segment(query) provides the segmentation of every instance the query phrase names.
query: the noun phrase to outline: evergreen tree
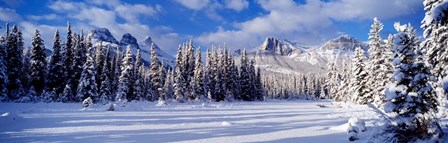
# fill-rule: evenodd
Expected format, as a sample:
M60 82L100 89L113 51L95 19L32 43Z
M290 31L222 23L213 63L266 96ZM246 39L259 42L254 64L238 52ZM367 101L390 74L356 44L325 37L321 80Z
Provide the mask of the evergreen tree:
M64 70L64 79L63 77L64 83L63 81L64 85L69 79L68 77L69 77L73 74L73 70L71 68L73 64L73 56L74 58L73 49L74 44L73 41L72 32L71 28L70 23L67 23L67 37L66 41L65 46L62 46L61 54L62 56L62 63Z
M370 46L369 53L368 76L368 86L372 92L368 93L364 96L370 97L371 95L374 99L368 99L368 102L373 103L375 98L376 99L381 99L382 94L380 93L384 90L385 86L384 82L387 78L387 73L383 71L384 62L384 50L382 46L381 47L381 42L380 33L383 27L383 25L375 16L369 35L369 41L370 39L369 46Z
M257 100L262 101L264 100L264 92L262 83L261 78L261 72L259 66L257 69L255 80L255 86L256 96L257 94L256 98Z
M327 66L328 67L328 71L326 81L326 86L325 86L329 91L328 95L329 97L333 97L333 99L335 99L339 96L341 96L336 92L338 91L337 86L339 83L339 75L336 66L334 62L329 62ZM325 97L323 98L328 98L326 97Z
M94 102L97 102L99 98L98 99L98 94L96 80L96 69L92 55L93 55L91 46L90 48L89 46L89 51L87 55L87 60L83 67L77 91L77 96L79 100L77 101L83 101L88 98L92 98Z
M172 83L173 85L172 77L173 73L172 71L168 71L168 72L165 78L165 82L163 88L163 94L160 95L159 99L159 103L162 102L164 102L172 97L173 91L173 87Z
M76 90L73 90L78 88L79 80L80 79L84 63L86 62L86 58L87 50L85 46L85 41L83 41L83 36L75 34L73 35L75 35L73 39L74 45L74 54L73 63L71 67L72 73L72 75L69 75L70 77L68 84L69 85L71 90L72 90L72 94L70 94L74 96L68 98L69 102L75 101L78 100L74 97Z
M97 85L97 89L100 89L102 81L101 80L102 70L105 68L103 68L105 61L107 61L104 56L104 47L100 44L99 46L95 48L95 62L96 72L97 74L95 78L96 78Z
M112 86L112 92L110 92L114 95L116 95L118 90L119 82L119 78L121 75L121 64L120 66L122 59L121 53L118 47L116 50L115 56L112 63L114 66L113 71L115 72L111 73L113 75L111 79L112 81L111 88ZM115 98L112 98L112 100L115 100Z
M178 102L183 103L185 99L184 92L183 84L185 81L184 77L182 74L182 53L182 48L181 45L178 49L176 57L176 65L174 79L174 92L175 100Z
M109 58L109 48L106 53L105 59L103 62L102 70L100 78L101 84L100 88L99 89L99 98L100 98L99 102L105 104L111 100L112 99L111 86L111 81L109 77L110 73L109 68L110 70L110 61L108 60Z
M391 113L391 120L393 121L385 131L393 134L393 137L385 141L389 142L414 142L421 139L426 139L437 140L437 138L442 138L443 133L434 115L437 109L437 102L435 93L428 81L430 77L429 70L424 63L421 52L418 47L418 41L415 35L415 32L409 24L406 29L401 29L397 28L398 33L394 35L394 60L393 65L395 69L394 75L391 80L392 84L386 89L386 99L385 110L387 113Z
M211 100L212 99L207 97L210 95L211 95L211 77L212 73L211 68L212 65L211 54L208 48L206 51L206 63L204 69L204 86L205 92L207 99L207 100Z
M193 80L191 81L194 82L190 85L192 85L192 96L193 94L196 98L196 100L204 101L206 98L206 96L204 88L204 74L201 57L201 51L198 49L196 53L195 61L194 76Z
M7 38L7 47L5 60L8 78L8 85L9 97L14 100L17 99L23 94L22 83L20 79L22 73L22 69L23 63L22 64L23 48L23 40L21 31L19 30L17 26L14 26L12 31Z
M131 81L133 69L133 61L132 57L131 48L129 45L126 50L126 54L122 61L121 68L121 74L119 78L118 90L116 94L117 94L115 100L119 102L126 102L128 98L127 97L129 94L130 91L132 94L131 88L132 84L130 83Z
M353 96L351 101L360 104L366 104L373 98L368 96L370 91L367 84L367 79L366 64L365 66L366 59L365 55L364 50L359 47L355 49L355 54L353 62L352 60L353 65L352 70L352 74L353 79L351 81L351 91Z
M135 96L134 100L141 101L143 101L145 96L144 91L144 67L140 65L139 68L138 72L135 74L136 80L135 78L134 89L133 87L134 91L132 92L134 92L134 96Z
M161 78L162 78L159 71L159 65L157 55L155 50L155 46L153 43L151 46L151 57L150 74L151 82L153 94L152 97L154 99L150 100L153 101L158 100L160 92L161 92L162 87Z
M214 63L215 64L212 69L214 74L214 90L213 95L215 99L216 103L217 102L225 100L225 94L223 72L222 67L223 69L223 64L224 60L223 57L223 53L221 49L220 48L219 53L216 53L216 49L213 54L214 56L215 54Z
M73 94L72 96L73 92L71 86L68 84L67 84L64 89L60 96L60 99L57 99L60 101L66 103L72 102L73 101L72 97L73 99Z
M240 79L241 93L241 99L245 101L249 101L252 99L250 98L252 91L252 87L250 74L250 70L248 61L246 51L244 48L242 55L241 56Z
M59 33L57 30L54 37L53 50L53 51L48 67L48 71L46 83L48 93L52 93L51 90L55 89L56 91L54 92L56 95L61 92L62 92L64 83L63 84L64 78L63 68L62 61L62 56L60 52L61 46Z
M30 70L31 74L31 77L30 82L32 87L34 87L35 91L39 94L41 94L44 88L45 84L46 69L47 65L44 42L41 38L40 33L37 29L33 38L32 43L31 62L30 60L31 66Z
M5 62L6 48L6 41L4 36L0 37L0 101L8 101L9 99L8 95L8 91L7 86L8 82L7 67Z

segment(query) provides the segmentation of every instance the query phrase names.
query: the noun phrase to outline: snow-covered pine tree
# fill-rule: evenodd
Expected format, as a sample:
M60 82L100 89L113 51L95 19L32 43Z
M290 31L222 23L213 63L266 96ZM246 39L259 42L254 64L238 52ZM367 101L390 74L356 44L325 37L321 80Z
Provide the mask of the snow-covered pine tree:
M338 71L336 67L336 63L332 62L330 62L327 64L328 74L327 72L326 82L326 86L325 86L328 90L328 97L335 99L339 97L338 91L337 87L339 84L340 78L339 80L339 75ZM326 97L325 97L323 98L328 98Z
M91 46L88 51L92 51L87 53L87 60L85 64L83 66L83 71L82 71L77 91L77 95L78 101L83 101L88 98L90 97L94 102L98 102L99 96L98 98L98 93L96 81L96 68L93 57L91 56L94 54Z
M382 95L381 92L384 90L385 86L384 82L387 78L386 72L383 72L384 60L384 49L381 44L381 42L380 33L383 28L383 24L375 17L373 20L373 25L372 23L369 35L369 47L370 45L369 54L369 62L367 66L368 74L367 80L368 78L368 84L371 92L367 93L363 96L369 97L367 102L371 103L375 102L376 103L381 101L373 101L376 99L380 100Z
M166 100L171 99L173 92L173 85L172 85L173 83L172 78L173 72L170 70L169 70L165 78L165 82L163 88L163 96L162 94L159 98L159 102L158 100L159 104L161 102L165 102L166 104Z
M118 90L119 82L119 78L121 75L121 65L120 65L122 60L122 56L121 52L119 48L117 48L116 51L112 64L115 66L113 66L114 72L112 78L111 77L112 82L111 86L113 91L112 90L112 95L116 95ZM112 98L112 100L115 100L115 98Z
M132 95L132 91L130 91L130 89L132 85L133 84L130 84L132 76L132 72L134 72L133 67L133 61L132 56L131 49L130 45L128 45L126 51L126 53L122 61L121 68L121 74L119 78L118 89L116 94L115 101L120 102L127 102L127 96L131 93Z
M27 48L23 50L22 63L22 73L20 79L22 83L22 87L24 92L25 93L21 95L23 96L27 96L26 91L28 91L30 87L31 71L31 49L33 48Z
M185 81L184 77L182 73L182 52L182 46L179 46L176 57L176 64L174 78L174 92L175 100L178 102L183 103L185 99L183 84Z
M4 102L9 100L8 94L7 83L8 85L8 80L7 69L5 61L6 53L6 40L4 36L1 36L0 39L0 102Z
M247 58L247 54L245 49L244 49L241 56L240 76L241 95L241 99L245 101L249 101L251 100L252 86L251 81L251 77L249 63Z
M72 71L71 67L73 63L73 59L74 55L73 50L73 46L74 46L71 27L70 23L67 23L67 37L66 42L64 47L63 45L61 50L62 60L62 64L64 68L63 67L64 76L63 80L65 81L63 83L65 84L69 79L68 77L73 74L73 69Z
M71 86L68 84L67 84L64 89L63 91L60 95L59 99L57 99L61 102L66 103L72 102L73 94L72 96L73 92Z
M151 46L151 59L150 70L150 74L152 89L153 93L151 101L155 101L159 99L159 95L161 91L162 87L163 86L161 82L161 78L162 78L159 73L159 65L157 55L155 50L155 46L153 43Z
M265 94L264 91L261 79L261 74L260 67L258 67L256 72L255 81L256 100L263 101L264 99Z
M394 75L391 80L392 84L389 85L386 90L386 99L387 101L384 108L385 112L392 113L391 116L392 123L387 125L385 129L386 142L412 142L424 140L429 140L432 142L440 142L443 137L443 133L438 122L438 121L434 115L437 109L437 102L435 93L428 81L430 77L429 70L423 60L421 53L418 49L418 41L415 35L415 32L409 24L405 28L401 28L405 26L399 26L397 29L398 33L394 35L394 59L393 65L395 69Z
M78 100L74 97L76 90L73 90L73 89L77 89L81 75L83 67L84 64L86 60L86 56L87 50L84 43L82 36L78 35L79 34L74 34L73 38L74 48L74 52L73 63L71 67L72 73L72 75L69 75L70 77L68 84L70 87L72 91L72 97L70 97L69 102L72 102Z
M98 45L94 48L95 52L94 59L95 57L95 62L96 72L97 74L95 78L96 78L97 85L97 89L100 89L101 85L101 77L104 64L104 61L108 61L104 59L104 48L102 44Z
M99 103L106 104L114 97L112 97L111 88L111 81L109 77L110 73L109 68L110 70L109 51L109 47L106 53L105 59L103 62L102 70L100 78L101 84L100 88L99 89Z
M22 64L23 48L23 40L21 30L16 26L14 26L12 31L7 38L7 43L6 45L7 47L5 60L8 78L8 86L9 98L13 100L15 100L19 98L24 92L23 93L22 83L20 79L22 71L22 67L23 63Z
M366 57L364 51L364 50L359 47L355 48L355 53L354 58L352 62L352 77L350 86L351 88L352 102L360 104L367 104L372 97L368 97L367 95L372 95L367 93L371 92L369 88L367 86L367 68L365 64L366 62Z
M45 86L45 80L47 64L45 51L45 47L39 31L37 29L34 36L32 40L32 44L31 61L30 60L31 68L30 66L31 77L30 81L31 85L39 95L41 94Z
M225 100L225 90L224 83L223 72L224 64L223 66L224 61L222 49L219 49L219 52L216 53L216 49L213 54L215 55L214 61L214 65L212 69L214 74L214 90L213 95L215 99L216 103L217 102Z
M51 90L55 89L56 91L54 92L56 95L61 92L62 92L64 84L63 81L64 81L64 77L62 61L62 56L60 52L61 48L60 38L59 33L57 30L54 37L53 50L53 51L48 67L48 72L46 81L46 85L47 93L51 93Z
M135 75L136 78L133 86L134 86L133 90L135 98L133 99L139 101L144 101L145 94L144 83L144 68L143 66L139 66L139 70L138 71Z
M195 61L194 76L192 82L192 96L193 94L196 98L196 100L204 101L206 100L206 96L204 88L204 70L202 64L201 55L202 57L201 52L199 48L196 53Z
M211 93L211 78L210 80L212 73L211 69L212 67L212 63L211 54L208 48L207 47L206 54L206 58L204 70L204 91L208 101L212 100L210 99L212 98L208 98Z
M134 73L140 73L140 67L144 65L143 64L141 54L141 50L139 49L138 48L136 58L134 66L135 67L134 71L135 69ZM138 76L137 74L136 76Z
M238 68L235 64L235 62L231 55L229 59L230 60L230 64L231 68L230 73L230 81L229 88L231 91L233 95L234 99L239 100L241 100L240 96L240 92L239 75Z
M446 39L448 31L448 26L446 14L448 11L447 2L443 0L424 0L423 3L425 7L425 17L422 21L421 27L424 31L423 35L426 39L422 44L423 49L425 49L426 53L426 59L430 66L432 74L435 78L432 82L433 85L436 89L437 93L440 103L440 110L440 115L445 116L447 115L446 110L448 105L446 102L448 95L448 56L446 56L448 53L448 48L447 44L448 39Z

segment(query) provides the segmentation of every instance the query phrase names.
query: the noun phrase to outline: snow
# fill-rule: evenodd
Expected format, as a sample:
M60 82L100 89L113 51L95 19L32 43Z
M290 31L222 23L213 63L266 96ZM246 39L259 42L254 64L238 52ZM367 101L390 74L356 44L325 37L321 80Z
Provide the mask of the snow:
M358 139L354 142L365 142L371 135L374 127L379 124L379 115L366 106L349 104L335 104L328 101L306 101L296 100L292 101L237 102L203 103L179 103L171 102L165 106L157 106L157 102L130 102L119 110L111 111L106 111L110 105L96 105L88 110L82 110L82 104L60 103L39 103L35 104L15 103L0 103L0 127L0 142L63 142L67 141L74 142L143 142L147 141L156 142L202 142L206 143L215 142L348 142L347 131L347 122L349 118L355 117L366 121L367 132L358 132ZM10 116L14 114L22 120L7 121L3 120L3 116ZM316 105L323 105L327 108L321 108Z

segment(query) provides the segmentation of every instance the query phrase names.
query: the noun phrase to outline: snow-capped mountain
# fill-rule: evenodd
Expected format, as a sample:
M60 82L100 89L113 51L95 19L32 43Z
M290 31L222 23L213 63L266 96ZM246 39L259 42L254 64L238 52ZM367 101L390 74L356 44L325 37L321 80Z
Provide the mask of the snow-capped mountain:
M92 44L98 46L100 45L106 48L112 48L112 52L113 51L118 47L122 52L125 51L128 45L131 46L132 54L135 56L139 48L141 51L142 59L145 65L148 66L151 60L150 55L150 46L153 42L149 36L148 36L142 41L139 44L136 38L131 35L132 34L127 33L123 35L120 41L117 41L109 31L108 29L104 28L98 28L89 31L88 36L92 38ZM155 45L156 53L158 56L158 60L163 63L170 66L174 66L175 62L174 57L173 57L165 52L159 47L154 43Z
M264 42L260 45L256 51L247 53L249 57L254 59L257 67L260 67L263 71L268 72L288 74L311 73L321 73L326 72L326 66L329 61L334 62L335 60L338 65L342 65L343 62L348 62L356 47L360 47L367 50L368 46L365 44L349 35L341 35L322 44L319 46L313 46L307 45L297 42L293 42L286 40L281 40L273 38L266 38Z

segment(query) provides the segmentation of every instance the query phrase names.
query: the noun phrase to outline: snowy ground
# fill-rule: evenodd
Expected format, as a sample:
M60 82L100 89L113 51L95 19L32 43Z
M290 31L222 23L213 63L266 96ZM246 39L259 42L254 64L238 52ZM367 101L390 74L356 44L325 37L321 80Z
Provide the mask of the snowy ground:
M367 121L367 131L359 134L360 140L354 142L365 142L375 129L375 124L379 123L379 115L369 108L365 106L343 104L343 105L333 105L328 101L268 101L266 102L249 102L215 103L204 104L196 103L174 104L162 107L155 106L155 103L130 103L126 108L119 111L105 111L104 107L99 107L88 110L80 110L80 104L70 104L56 103L46 104L42 103L36 104L0 103L0 142L93 142L201 142L205 143L224 142L336 142L349 142L346 133L346 123L349 117L358 117Z

